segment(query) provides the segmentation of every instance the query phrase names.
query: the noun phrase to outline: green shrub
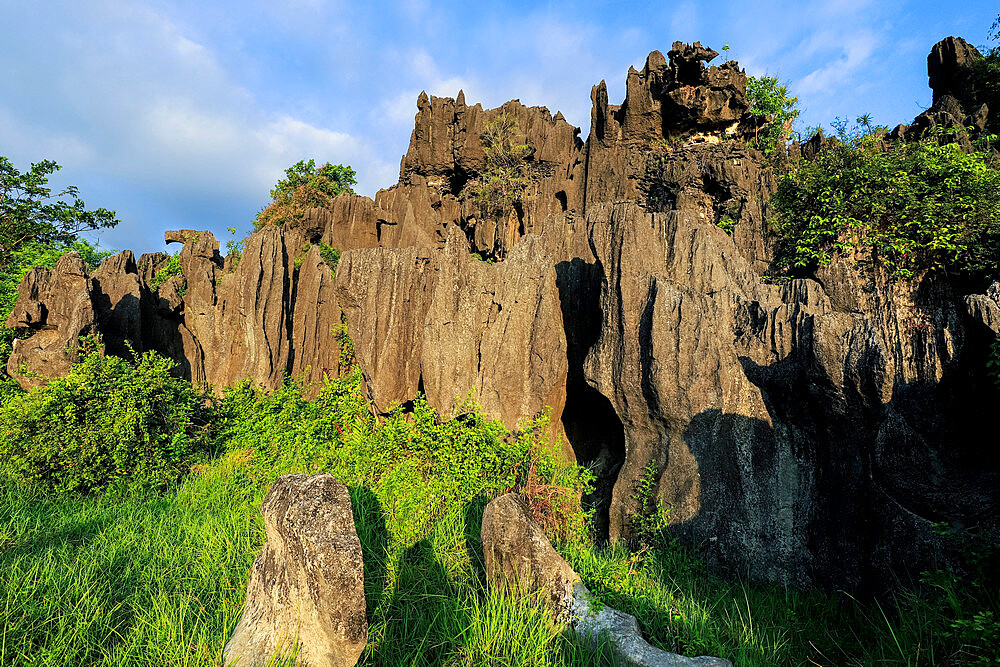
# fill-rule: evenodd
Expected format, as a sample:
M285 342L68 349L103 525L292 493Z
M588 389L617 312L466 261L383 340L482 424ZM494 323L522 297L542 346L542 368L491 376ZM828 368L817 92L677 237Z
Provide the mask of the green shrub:
M749 76L747 80L747 96L750 104L747 112L750 116L758 118L759 126L749 143L770 157L784 152L795 120L801 111L797 108L798 98L790 96L786 85L779 85L777 77L763 76L759 77Z
M515 118L505 111L485 125L481 140L485 156L484 166L479 175L467 183L462 194L475 204L484 218L500 218L508 212L512 206L521 202L527 189L536 179L527 161L534 151L529 144L522 141L523 136Z
M956 144L938 145L934 138L914 143L886 143L877 131L821 152L814 160L798 162L780 181L772 202L777 212L772 222L779 237L777 259L782 272L804 276L831 260L835 252L857 252L866 263L881 264L897 277L908 278L925 271L947 269L977 280L1000 274L1000 172L985 153L963 153Z
M579 499L591 480L586 470L561 462L556 443L551 442L547 416L543 415L510 433L500 421L485 418L471 399L460 406L455 417L443 420L422 395L382 417L371 414L363 386L361 372L355 367L342 378L327 379L317 398L307 402L298 386L290 382L270 395L255 388L248 380L226 391L220 406L221 436L232 450L252 452L255 465L271 474L277 471L329 471L345 484L373 486L380 498L395 498L396 507L385 508L394 515L391 529L418 539L443 512L460 512L468 504L513 490L522 492L542 516L554 536L568 537L587 533Z
M149 351L131 362L101 353L96 339L83 339L79 349L80 359L65 378L56 379L41 388L11 397L0 409L0 456L11 478L49 491L86 494L120 486L145 489L160 488L176 481L207 449L209 409L205 407L207 395L183 379L170 375L175 363Z
M325 164L317 168L314 160L298 162L285 171L286 178L279 181L270 192L272 202L259 212L254 222L255 230L267 224L296 226L301 220L309 208L326 206L338 195L344 193L353 193L352 186L357 183L355 171L349 166Z
M321 242L319 243L321 259L335 272L341 255L341 251L327 244Z
M153 290L157 290L171 278L182 275L182 271L179 259L179 253L175 253L169 259L161 268L156 271L150 284L150 286Z

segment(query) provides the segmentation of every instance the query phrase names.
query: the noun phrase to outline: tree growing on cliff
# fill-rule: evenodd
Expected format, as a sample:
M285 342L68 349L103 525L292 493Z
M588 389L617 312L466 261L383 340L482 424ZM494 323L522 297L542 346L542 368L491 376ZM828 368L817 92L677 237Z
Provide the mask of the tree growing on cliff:
M526 160L534 152L529 144L523 141L516 119L510 114L504 112L486 124L481 139L485 157L483 170L467 184L463 193L479 208L482 216L500 218L515 204L521 201L525 191L532 181Z
M55 194L48 186L48 177L62 167L49 159L32 164L26 173L19 172L8 158L0 156L0 273L7 272L19 253L32 246L69 245L77 241L79 233L113 227L118 223L115 212L102 208L89 210L79 196L77 186L70 186Z
M535 150L525 141L515 117L503 111L497 117L486 123L481 139L484 153L484 165L480 173L465 186L462 195L472 201L478 208L482 217L500 220L509 215L514 206L521 203L528 187L535 182L536 176L529 161ZM498 251L501 257L510 249L506 246L512 243L512 230L504 229L501 235L502 240ZM508 218L507 226L511 224Z
M800 113L798 107L798 97L789 95L787 85L779 84L777 77L766 76L756 77L747 77L747 96L749 103L748 114L756 119L758 124L750 144L770 156L784 151L792 130L794 122Z
M294 226L301 222L307 210L316 207L326 207L338 194L353 193L352 185L356 185L356 173L350 166L325 164L317 168L314 160L298 162L285 170L285 178L279 181L270 192L272 202L258 213L254 223L256 230L267 224Z

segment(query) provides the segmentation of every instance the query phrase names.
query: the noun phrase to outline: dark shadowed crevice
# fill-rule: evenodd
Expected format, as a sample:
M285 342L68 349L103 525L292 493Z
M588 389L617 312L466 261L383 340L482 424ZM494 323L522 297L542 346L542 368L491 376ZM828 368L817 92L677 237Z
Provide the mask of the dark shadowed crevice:
M560 204L561 208L563 212L567 211L568 207L568 198L566 192L561 190L555 194L556 198Z
M625 457L624 427L609 400L584 382L568 384L566 405L562 417L564 429L580 464L591 468L596 476L594 492L583 498L585 506L595 508L594 522L598 539L603 541L608 538L610 518L609 514L612 492Z
M556 264L557 282L567 344L568 368L566 402L562 416L563 427L579 463L592 468L597 476L594 492L584 498L585 505L595 509L595 524L598 539L606 539L608 534L611 493L625 457L624 427L609 400L586 382L583 366L587 353L596 341L600 333L602 318L599 301L602 275L600 266L577 258Z
M468 172L460 166L456 165L455 168L448 173L449 191L451 195L458 197L461 193L468 181L470 177Z

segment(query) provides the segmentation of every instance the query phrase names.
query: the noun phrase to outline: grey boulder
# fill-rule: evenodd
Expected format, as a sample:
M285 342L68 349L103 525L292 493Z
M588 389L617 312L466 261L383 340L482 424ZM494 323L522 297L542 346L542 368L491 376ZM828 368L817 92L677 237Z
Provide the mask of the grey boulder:
M267 541L251 570L245 607L237 626L224 650L226 666L253 667L267 665L272 657L297 655L297 665L304 667L347 667L355 665L366 645L368 633L361 547L355 528L349 494L345 486L327 474L315 475L286 475L279 478L269 490L262 507L267 537Z

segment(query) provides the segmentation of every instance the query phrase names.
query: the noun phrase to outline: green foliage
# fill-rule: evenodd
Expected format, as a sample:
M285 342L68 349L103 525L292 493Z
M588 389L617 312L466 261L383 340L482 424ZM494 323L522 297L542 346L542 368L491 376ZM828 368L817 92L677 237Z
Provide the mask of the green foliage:
M470 199L479 208L482 217L499 219L509 212L512 206L521 202L527 190L535 181L536 177L528 160L533 154L533 148L526 142L514 116L504 112L487 122L481 139L485 155L484 167L477 177L470 180L463 190L462 196Z
M148 351L133 362L102 354L97 339L80 339L80 360L67 375L31 392L11 396L0 408L0 455L8 475L15 481L60 493L88 494L117 486L136 488L161 488L178 480L190 464L205 452L208 446L206 394L193 388L189 381L170 375L175 363Z
M759 77L749 76L747 80L747 96L749 103L747 114L758 119L758 127L750 144L770 157L784 152L795 120L801 112L797 107L798 97L789 96L787 85L779 84L776 77L763 76Z
M727 234L732 235L735 228L736 222L731 215L723 215L717 224L717 226L724 230Z
M799 161L781 180L772 202L778 212L773 223L779 236L778 259L784 270L795 275L807 274L831 260L835 251L857 253L861 261L881 264L899 278L910 278L924 271L946 269L976 279L1000 275L1000 172L983 153L963 153L956 144L939 145L932 139L914 143L885 143L876 131L822 152L813 161Z
M67 246L76 242L78 233L116 226L115 211L103 209L87 210L85 203L79 197L78 190L74 185L54 194L47 185L49 176L60 169L59 165L49 160L33 163L27 172L20 173L8 158L0 156L0 272L8 273L17 261L17 253L33 246L48 247Z
M267 224L295 226L300 223L308 208L328 206L336 195L353 192L352 186L357 183L355 171L349 166L325 164L317 168L314 160L298 162L285 170L285 178L279 181L270 193L272 202L259 213L254 222L255 230Z
M157 290L171 278L183 275L179 257L179 253L174 253L163 266L156 271L150 284L150 286L153 290Z
M227 256L233 256L233 267L238 266L240 260L246 243L246 238L238 241L236 239L237 228L233 227L227 227L227 231L234 237L226 241Z
M997 335L992 342L990 348L989 356L986 363L987 370L987 374L992 378L995 385L1000 389L1000 335Z
M647 547L665 544L665 537L669 522L670 511L657 492L659 473L656 462L650 461L643 470L643 474L635 483L632 496L639 509L631 518L632 527L636 540L642 545Z
M498 421L485 419L469 399L458 408L457 416L443 421L422 395L412 401L412 411L405 413L401 405L381 419L369 411L358 368L341 378L328 379L316 399L305 401L298 386L292 383L267 396L245 381L226 392L220 407L223 416L222 435L232 448L255 451L254 459L266 470L321 469L334 473L343 483L371 485L375 490L407 495L412 503L392 522L393 529L418 537L442 511L525 486L531 470L544 485L585 484L585 473L576 473L576 467L560 464L548 442L548 421L543 415L512 434Z
M321 259L335 272L341 255L341 251L325 243L319 242Z
M340 349L338 374L350 369L355 362L355 350L353 342L349 336L347 324L343 311L341 311L341 322L333 327L332 332L338 342Z

